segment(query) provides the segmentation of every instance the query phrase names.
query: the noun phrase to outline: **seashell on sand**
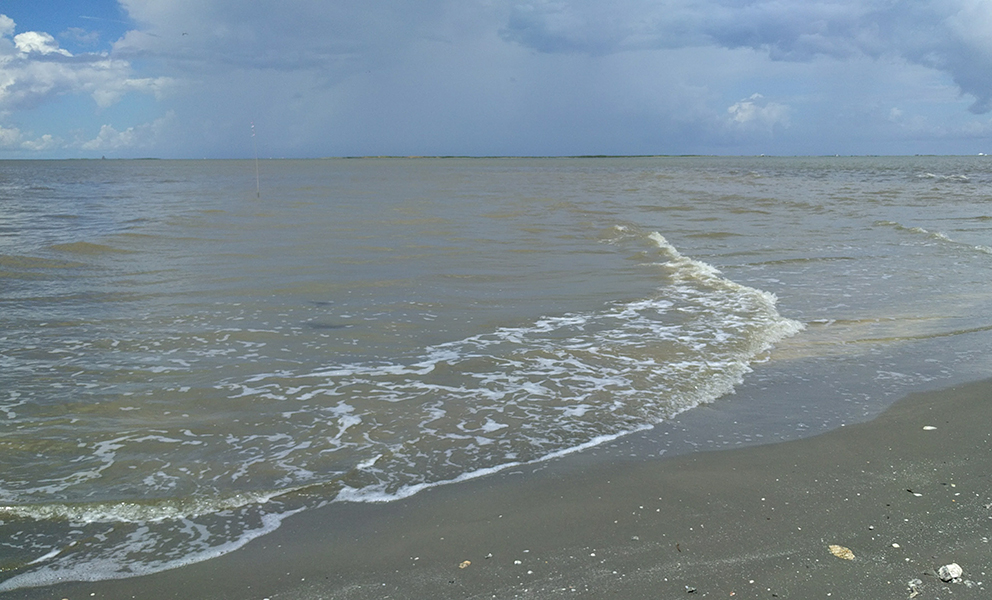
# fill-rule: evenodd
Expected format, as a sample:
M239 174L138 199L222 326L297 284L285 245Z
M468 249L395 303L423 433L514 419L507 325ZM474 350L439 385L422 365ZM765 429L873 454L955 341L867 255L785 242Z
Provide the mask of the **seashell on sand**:
M846 560L853 560L855 557L852 551L848 548L843 546L837 545L829 545L829 551L836 557Z
M956 562L942 566L938 571L938 577L945 582L951 582L961 578L963 574L963 570Z

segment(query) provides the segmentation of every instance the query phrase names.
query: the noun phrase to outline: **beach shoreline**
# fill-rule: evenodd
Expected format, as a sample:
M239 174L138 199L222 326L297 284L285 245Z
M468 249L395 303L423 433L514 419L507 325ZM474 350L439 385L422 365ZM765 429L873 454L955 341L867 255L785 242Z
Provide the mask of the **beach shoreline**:
M99 582L76 582L10 591L0 597L27 600L39 598L241 598L298 599L335 598L540 598L579 597L672 598L682 596L720 598L980 598L991 588L992 482L986 464L992 445L992 379L905 397L873 420L805 439L741 448L635 460L591 460L577 456L509 470L471 481L428 489L407 499L381 504L335 503L288 518L278 530L220 558L146 576ZM964 569L959 582L941 582L936 569L953 562ZM855 558L847 561L830 554L829 545L849 547Z

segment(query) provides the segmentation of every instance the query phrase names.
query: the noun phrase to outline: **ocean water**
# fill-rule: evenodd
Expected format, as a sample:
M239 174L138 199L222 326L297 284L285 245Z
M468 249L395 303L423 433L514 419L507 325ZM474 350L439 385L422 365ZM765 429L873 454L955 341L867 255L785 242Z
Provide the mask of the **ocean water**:
M734 390L786 386L773 407L752 418L770 432L797 413L827 423L868 417L902 394L992 373L992 158L980 157L435 159L351 159L262 162L260 195L256 198L254 163L241 161L0 161L0 591L60 581L129 577L219 556L275 529L286 516L330 502L384 502L436 485L567 454L655 426L701 404L749 402Z

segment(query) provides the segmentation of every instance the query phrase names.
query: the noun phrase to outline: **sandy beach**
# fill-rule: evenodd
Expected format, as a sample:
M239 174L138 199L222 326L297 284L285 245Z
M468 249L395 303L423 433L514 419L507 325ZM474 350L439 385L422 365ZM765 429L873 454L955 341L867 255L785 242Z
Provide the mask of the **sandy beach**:
M816 437L761 446L645 460L593 460L577 455L527 469L512 470L477 480L431 489L401 501L385 504L335 504L289 518L278 531L218 559L144 577L94 583L73 583L9 592L6 598L239 598L301 599L444 598L987 598L992 566L992 480L988 468L992 439L992 381L908 396L871 422L844 427ZM956 562L964 571L957 581L940 581L938 568ZM852 561L833 556L831 544L850 549Z

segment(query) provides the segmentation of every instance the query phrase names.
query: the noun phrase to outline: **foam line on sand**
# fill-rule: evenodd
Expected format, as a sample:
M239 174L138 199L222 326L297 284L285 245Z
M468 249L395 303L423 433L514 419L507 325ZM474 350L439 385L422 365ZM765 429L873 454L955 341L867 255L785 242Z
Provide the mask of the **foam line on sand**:
M505 472L457 485L438 487L389 504L333 504L288 518L279 530L219 559L148 576L114 581L69 584L10 592L8 598L266 598L275 599L468 598L987 598L992 590L992 474L992 382L986 381L906 397L871 422L844 427L817 437L762 446L635 461L561 461L544 469ZM943 582L937 574L940 566L956 562L964 571L956 581ZM851 560L832 555L830 545L850 549Z

